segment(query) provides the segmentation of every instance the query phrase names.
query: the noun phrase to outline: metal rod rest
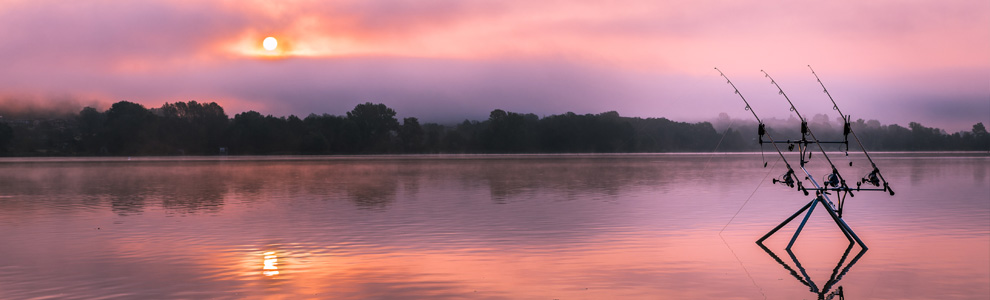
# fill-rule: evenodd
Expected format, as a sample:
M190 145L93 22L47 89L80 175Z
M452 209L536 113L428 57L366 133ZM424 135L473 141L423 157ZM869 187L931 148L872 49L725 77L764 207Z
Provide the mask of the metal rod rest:
M765 71L761 70L782 95L801 122L801 138L797 140L774 140L770 132L738 89L721 70L715 68L745 103L745 110L750 111L759 123L758 135L762 153L762 144L766 143L772 145L786 165L787 171L784 175L773 179L773 183L782 183L809 196L809 191L815 191L815 198L803 206L755 242L803 284L807 286L822 299L831 299L838 295L840 299L844 298L842 287L825 296L831 289L867 251L868 247L842 218L842 211L847 197L854 197L853 192L866 191L884 191L893 196L894 192L857 135L852 129L850 115L843 114L819 77L809 65L810 69L833 105L833 109L838 111L844 122L843 131L844 141L819 140L808 126L807 119L802 116L792 101L776 81ZM823 206L826 212L850 243L833 270L832 275L821 289L813 282L791 249L819 203ZM845 145L846 157L849 150L849 133L853 136L873 168L872 172L857 183L855 188L849 186L847 182L831 159L823 144L836 144ZM793 269L765 246L764 241L802 214L805 214L785 249L793 261L798 270ZM825 176L821 185L804 166L811 161L813 152L820 152L832 169ZM797 147L799 165L806 176L803 180L795 173L778 144L788 144L788 150L792 151ZM853 247L858 244L862 250L843 267ZM860 188L865 182L876 188ZM833 202L830 198L833 192L839 202ZM810 150L812 144L817 145L817 151ZM764 141L764 134L768 140Z

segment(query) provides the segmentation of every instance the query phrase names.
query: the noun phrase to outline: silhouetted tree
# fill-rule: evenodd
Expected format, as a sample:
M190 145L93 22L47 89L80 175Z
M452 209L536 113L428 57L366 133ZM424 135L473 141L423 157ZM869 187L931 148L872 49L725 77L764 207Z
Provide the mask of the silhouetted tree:
M273 128L270 123L275 123L274 118L270 116L266 117L255 111L249 111L235 115L232 123L228 130L228 135L231 154L263 154L271 152L271 145L275 142Z
M424 146L426 152L433 153L438 153L447 151L442 145L443 138L446 133L446 130L444 126L439 124L433 123L427 123L422 126L425 135Z
M990 134L982 122L973 125L973 127L971 131L972 135L972 140L966 145L971 145L969 150L990 151Z
M347 113L347 119L352 122L355 127L357 134L357 144L362 151L377 153L385 152L388 148L393 131L397 130L399 126L398 122L395 117L396 112L383 104L373 104L368 102L366 103L357 105L353 110Z
M553 152L620 152L632 150L634 131L632 125L626 120L622 119L617 112L612 111L594 115L590 114L578 115L571 112L561 115L555 115L543 118L540 122L540 140L544 151Z
M111 154L122 155L132 155L142 153L149 153L158 154L153 145L156 141L153 140L155 129L156 116L140 104L124 101L114 103L106 113L106 119L107 149Z
M303 152L317 154L340 153L348 153L350 148L347 139L347 134L344 130L347 120L343 117L326 114L321 115L311 114L303 120L307 131L309 131L303 141Z
M98 154L102 154L100 149L105 149L106 145L104 129L104 124L106 121L106 115L102 112L97 111L94 107L84 107L76 118L78 126L77 131L79 142L79 150L85 153Z
M423 144L424 132L418 121L418 119L414 117L403 118L403 124L399 129L398 136L401 143L401 151L404 153L420 153L423 148Z
M443 147L447 153L464 153L483 150L477 143L478 139L480 124L478 121L473 121L465 120L459 124L451 131L446 134L442 140Z
M279 134L281 138L279 142L281 147L279 152L289 154L299 152L300 146L308 131L303 121L295 115L291 115L285 119L284 126Z
M0 153L7 153L9 145L14 138L14 133L12 128L5 122L0 122Z
M982 122L973 125L972 129L972 133L977 137L981 136L985 136L989 133L988 132L986 128Z
M420 125L418 118L406 117L400 127L395 117L396 112L383 104L361 103L344 116L310 114L304 119L294 116L276 117L252 111L237 114L230 120L217 103L182 102L166 103L159 108L147 109L136 103L121 101L102 112L90 107L84 108L75 116L63 119L4 120L0 125L0 154L4 151L12 155L147 155L216 154L220 146L227 146L229 154L346 154L398 152L403 153L538 153L747 151L759 150L756 121L733 121L723 114L716 122L718 128L707 122L691 123L671 121L665 118L624 118L614 111L582 115L571 112L541 118L533 114L522 114L495 109L484 122L467 120L452 126L430 123ZM974 124L971 130L948 134L943 130L912 122L906 128L896 124L884 125L877 120L858 120L850 124L870 151L911 150L990 150L990 135L983 123ZM842 119L831 120L825 115L816 115L810 125L820 140L842 140ZM764 119L776 140L800 139L799 120ZM825 145L827 150L845 150L842 144Z
M195 101L187 102L166 103L157 111L161 116L161 139L173 153L186 154L212 154L217 153L225 130L229 124L229 120L222 107L215 103L201 104Z
M504 111L500 109L496 109L491 112L486 124L487 128L483 129L480 137L484 146L487 151L500 153L515 152L535 152L536 144L534 140L538 118L535 114L523 115L517 113Z

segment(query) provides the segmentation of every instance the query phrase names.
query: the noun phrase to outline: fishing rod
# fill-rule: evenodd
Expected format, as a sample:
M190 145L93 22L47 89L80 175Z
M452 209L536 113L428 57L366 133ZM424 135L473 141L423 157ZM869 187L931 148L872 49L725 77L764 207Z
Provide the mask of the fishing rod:
M790 105L790 110L796 114L801 122L801 130L802 136L798 144L801 154L801 167L815 186L816 191L820 193L827 193L829 190L843 193L838 195L839 204L836 210L841 214L843 203L846 195L854 197L844 178L842 177L837 168L828 155L822 145L823 142L817 139L813 132L807 125L807 119L802 116L793 103L775 80L765 71L761 70L774 86L778 88L779 95L780 93ZM820 151L832 169L832 173L825 176L825 180L823 181L824 187L818 185L814 178L804 167L805 163L808 161L804 160L804 153L806 153L808 146L811 142L806 139L809 134L813 141L818 147ZM809 161L812 154L807 151ZM841 142L831 142L834 143L843 143Z
M766 135L777 152L786 165L787 171L780 179L774 178L773 181L774 184L780 182L789 187L793 187L797 184L797 189L804 192L807 196L809 193L795 174L793 169L780 149L770 133L766 130L765 125L752 108L746 99L726 75L716 67L714 69L720 73L720 75L726 79L728 84L734 89L734 93L740 96L746 105L744 109L751 112L756 120L758 121L758 133L760 137L759 141L762 150L763 139L761 138ZM767 165L765 161L764 168Z
M833 104L833 109L840 113L845 123L843 131L847 141L848 141L848 135L851 133L870 163L873 168L872 172L862 178L857 184L857 189L864 183L869 183L875 186L879 187L882 181L883 190L888 192L892 196L894 195L894 191L890 188L888 183L882 175L861 141L852 129L850 124L851 120L851 115L844 115L837 105L833 98L830 94L817 74L810 65L807 65L819 83L822 87L824 92ZM848 142L845 148L848 156Z
M760 70L771 82L790 105L790 111L794 112L801 121L801 136L799 140L777 141L766 131L765 125L753 110L749 103L724 73L715 68L746 104L745 109L750 111L758 121L761 149L764 142L763 135L767 135L769 140L788 167L788 172L784 176L790 179L795 173L777 144L788 144L788 150L792 150L796 145L799 149L800 169L808 176L804 178L814 186L816 197L755 242L766 250L768 249L762 243L800 215L805 215L785 248L803 276L798 276L795 270L784 264L785 268L800 281L811 288L822 299L825 295L866 251L867 246L841 217L846 196L854 196L853 191L886 191L893 195L892 191L857 136L853 133L855 138L875 169L853 188L849 186L822 144L844 144L848 155L849 140L847 135L852 132L849 122L851 116L843 115L844 125L844 139L840 141L821 141L808 126L808 121L799 111L780 85L765 71ZM850 243L842 258L833 270L833 275L821 291L812 281L790 250L819 202ZM815 144L831 168L831 172L825 175L820 185L806 167L812 156L811 144ZM852 248L857 243L862 249L858 255L843 268L842 267ZM801 181L795 179L799 189L807 196L809 188L802 187ZM838 291L828 295L828 298L842 297L841 286ZM882 183L883 188L862 188L862 183L869 183L879 187ZM828 197L835 191L838 206ZM829 93L834 109L839 109ZM783 261L768 251L778 262Z
M786 249L791 248L813 211L816 202L820 202L851 243L855 240L862 248L866 249L866 245L861 240L842 219L842 211L846 196L854 196L851 189L843 178L823 147L821 143L848 143L848 141L840 142L826 142L818 140L812 131L807 125L807 120L803 117L783 90L766 71L761 70L771 82L790 105L790 110L796 114L801 122L801 129L802 135L801 140L796 142L801 149L801 168L807 176L806 178L814 185L817 197L797 212L761 238L756 243L761 243L804 211L809 211L799 226ZM809 134L832 169L831 174L826 175L821 186L805 167L804 154L811 142L806 138ZM828 197L828 190L837 192L838 207ZM809 161L812 152L807 152Z

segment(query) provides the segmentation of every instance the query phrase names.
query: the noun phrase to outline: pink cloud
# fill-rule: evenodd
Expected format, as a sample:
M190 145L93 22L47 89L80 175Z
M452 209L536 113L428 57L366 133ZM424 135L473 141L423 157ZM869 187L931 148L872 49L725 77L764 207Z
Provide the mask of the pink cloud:
M988 104L990 72L990 5L981 0L932 3L927 1L737 2L705 1L495 1L180 1L19 1L0 5L0 68L0 96L39 99L58 94L109 102L126 99L158 106L164 101L220 99L233 106L231 112L253 109L279 114L337 113L363 101L382 101L409 114L446 120L482 116L493 108L542 113L618 111L628 115L702 120L724 110L727 93L711 67L719 66L743 82L753 82L744 92L767 99L766 107L776 107L773 91L768 91L758 71L765 68L781 80L792 82L793 93L812 99L821 96L805 65L813 64L837 90L848 91L857 115L899 122L916 121L964 130L951 115L981 109ZM264 53L259 44L265 36L278 36L282 48L274 55ZM988 116L968 115L958 123L988 122ZM769 108L770 113L786 117L788 113ZM830 112L829 107L818 105L810 109ZM446 108L438 113L422 106ZM897 104L905 110L888 109Z

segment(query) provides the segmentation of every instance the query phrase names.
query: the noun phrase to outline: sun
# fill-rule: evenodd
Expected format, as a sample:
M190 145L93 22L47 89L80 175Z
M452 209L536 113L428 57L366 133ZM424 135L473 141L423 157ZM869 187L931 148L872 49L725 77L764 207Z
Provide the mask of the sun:
M277 48L278 44L277 40L273 37L266 37L263 41L263 46L265 50L271 51L275 50Z

